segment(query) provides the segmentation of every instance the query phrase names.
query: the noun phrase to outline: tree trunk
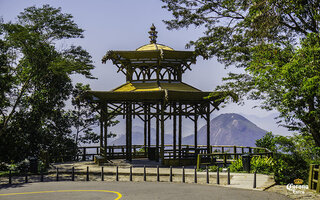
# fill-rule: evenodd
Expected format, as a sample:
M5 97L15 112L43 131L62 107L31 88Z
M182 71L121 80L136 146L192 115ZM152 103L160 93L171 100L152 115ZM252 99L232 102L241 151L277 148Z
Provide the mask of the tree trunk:
M320 130L319 129L311 128L310 127L310 131L315 141L316 146L319 147L320 147Z
M0 135L2 135L2 134L7 127L9 122L11 119L13 115L16 111L16 108L20 102L21 99L24 94L24 93L29 85L29 81L31 78L30 76L24 83L16 100L9 115L8 116L4 121L3 125L0 130Z

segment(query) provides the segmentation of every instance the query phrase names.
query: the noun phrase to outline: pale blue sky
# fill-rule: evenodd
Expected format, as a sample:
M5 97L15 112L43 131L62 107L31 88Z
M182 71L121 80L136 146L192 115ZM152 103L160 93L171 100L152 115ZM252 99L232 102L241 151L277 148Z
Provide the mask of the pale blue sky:
M84 35L85 39L77 39L70 41L64 41L58 44L58 48L63 48L64 44L82 45L92 56L96 67L93 71L93 75L99 79L95 80L87 80L79 76L73 76L73 82L90 83L92 90L110 90L124 83L126 77L121 73L116 73L117 69L109 62L106 64L101 64L101 59L108 50L133 50L145 44L149 43L148 32L152 23L154 23L158 32L158 43L165 44L177 50L185 50L185 45L188 41L193 40L201 36L203 31L192 27L188 29L168 31L162 19L170 19L171 14L160 7L164 4L159 0L94 0L90 1L76 0L0 0L0 16L2 16L5 22L10 21L15 21L16 17L24 8L35 5L38 7L44 4L49 4L54 7L62 7L62 12L72 14L76 23L85 30ZM215 59L207 60L203 60L199 57L196 65L192 66L192 71L187 71L183 77L183 81L196 87L204 91L212 91L219 84L221 84L221 79L230 71L237 70L233 68L224 69L224 65L218 63ZM271 116L275 116L276 112L268 112L257 108L251 109L255 105L251 102L242 107L235 104L230 104L213 115L231 112L238 113L243 115L263 129L279 134L288 134L287 130L277 126Z

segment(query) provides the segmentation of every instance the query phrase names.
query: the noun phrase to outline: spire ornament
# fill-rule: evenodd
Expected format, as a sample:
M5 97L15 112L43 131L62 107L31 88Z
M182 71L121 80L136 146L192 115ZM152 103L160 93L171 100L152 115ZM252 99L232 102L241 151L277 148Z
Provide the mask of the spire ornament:
M150 34L149 39L150 37L150 43L152 44L156 44L157 35L158 31L157 33L156 28L153 23L151 27L150 26L150 31L148 33Z

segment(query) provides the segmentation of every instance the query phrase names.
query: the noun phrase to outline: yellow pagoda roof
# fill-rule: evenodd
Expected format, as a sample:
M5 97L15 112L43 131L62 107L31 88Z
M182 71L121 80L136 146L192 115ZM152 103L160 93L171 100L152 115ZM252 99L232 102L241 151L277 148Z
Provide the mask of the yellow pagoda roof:
M170 47L160 44L153 43L151 44L144 45L136 49L136 51L148 51L161 50L159 49L173 51L175 50Z
M200 92L202 91L189 85L185 83L181 82L170 82L172 83L164 82L149 82L142 83L132 82L128 82L112 90L112 92L139 92L154 91L158 91L165 90L172 91L191 92Z

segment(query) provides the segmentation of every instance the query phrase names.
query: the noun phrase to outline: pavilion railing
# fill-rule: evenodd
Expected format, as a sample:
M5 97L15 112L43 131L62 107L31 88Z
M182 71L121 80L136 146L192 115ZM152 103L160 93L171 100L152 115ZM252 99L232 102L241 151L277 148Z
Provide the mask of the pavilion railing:
M211 145L208 153L207 145L198 145L196 149L193 145L181 145L181 150L176 149L176 150L173 149L173 145L165 145L164 156L164 160L177 159L193 159L198 162L200 158L200 164L208 164L213 162L217 163L221 163L224 165L230 163L244 154L248 153L252 155L261 156L272 156L272 152L265 148L255 147L238 146L222 145ZM78 155L76 160L93 160L95 155L99 155L105 157L105 149L98 146L87 146L85 147L79 147ZM126 158L126 145L115 145L113 146L108 146L106 151L107 155L106 154L107 159L121 159ZM144 145L132 145L132 158L148 158L148 148L145 148ZM151 145L150 148L156 148L156 145ZM157 152L161 152L159 148Z
M310 165L309 178L309 184L308 182L309 189L314 190L316 190L317 193L320 193L320 165L312 164Z

